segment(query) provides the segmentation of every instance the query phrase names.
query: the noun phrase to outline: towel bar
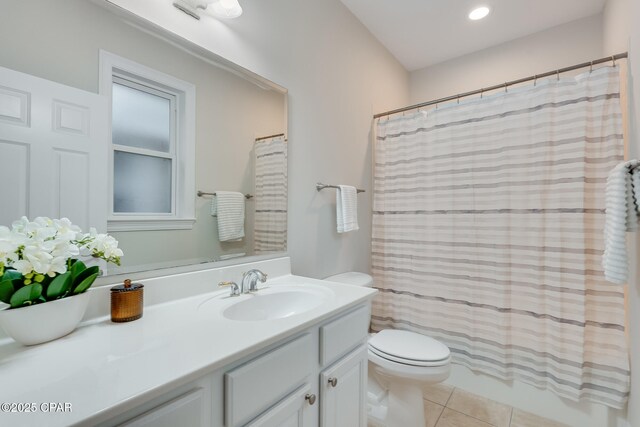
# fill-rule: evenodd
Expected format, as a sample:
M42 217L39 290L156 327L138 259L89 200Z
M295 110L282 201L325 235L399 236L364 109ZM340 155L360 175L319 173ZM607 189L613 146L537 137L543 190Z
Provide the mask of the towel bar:
M321 183L318 182L316 185L316 189L318 192L326 188L339 188L338 186L334 185L329 185ZM364 193L365 191L366 190L358 189L357 188L357 193Z
M216 195L215 191L214 193L199 191L198 190L197 195L198 197L202 197L206 195L216 196ZM246 199L252 199L254 196L250 194L246 194L244 195Z

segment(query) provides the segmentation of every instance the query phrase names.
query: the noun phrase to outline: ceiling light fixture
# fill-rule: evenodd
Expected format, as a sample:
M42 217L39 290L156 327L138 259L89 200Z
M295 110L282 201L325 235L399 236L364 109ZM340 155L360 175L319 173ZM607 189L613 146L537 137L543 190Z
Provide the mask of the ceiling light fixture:
M216 17L226 19L231 19L239 17L243 12L242 8L237 0L217 0L212 3L212 12Z
M173 5L178 9L192 17L199 20L200 18L200 10L209 9L215 17L225 19L231 19L239 17L243 12L238 0L174 0Z
M471 20L479 20L485 18L490 12L490 8L485 6L481 6L474 9L468 14L468 18Z

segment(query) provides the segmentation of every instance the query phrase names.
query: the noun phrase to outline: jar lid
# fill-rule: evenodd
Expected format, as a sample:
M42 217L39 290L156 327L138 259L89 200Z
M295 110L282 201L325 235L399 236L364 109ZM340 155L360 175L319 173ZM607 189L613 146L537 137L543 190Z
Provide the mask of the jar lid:
M126 279L122 285L117 285L111 288L111 292L127 292L137 290L143 288L143 285L139 283L131 283L131 279Z

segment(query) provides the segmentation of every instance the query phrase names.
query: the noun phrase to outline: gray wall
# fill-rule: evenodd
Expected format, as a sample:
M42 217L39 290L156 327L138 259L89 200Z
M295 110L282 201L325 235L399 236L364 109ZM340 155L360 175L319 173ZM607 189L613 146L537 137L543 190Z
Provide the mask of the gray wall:
M410 76L410 85L411 103L413 104L474 90L580 63L602 57L603 44L602 29L602 17L600 15L582 19L460 57L420 70L412 72Z

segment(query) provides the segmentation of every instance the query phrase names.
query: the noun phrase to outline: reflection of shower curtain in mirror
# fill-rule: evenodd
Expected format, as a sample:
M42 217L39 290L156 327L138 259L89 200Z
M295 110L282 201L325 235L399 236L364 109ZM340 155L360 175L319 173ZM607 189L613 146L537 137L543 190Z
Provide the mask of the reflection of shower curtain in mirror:
M287 145L284 135L278 137L256 141L255 146L255 194L254 198L255 206L254 249L256 254L286 251L287 235Z
M616 408L623 408L629 396L629 366L625 330L624 287L605 282L602 266L606 174L624 158L618 68L607 67L572 78L548 81L493 96L388 120L381 118L377 126L372 252L372 268L379 293L374 302L372 327L376 330L392 327L428 334L446 343L451 349L453 362L505 380L521 380L573 400L588 399Z

